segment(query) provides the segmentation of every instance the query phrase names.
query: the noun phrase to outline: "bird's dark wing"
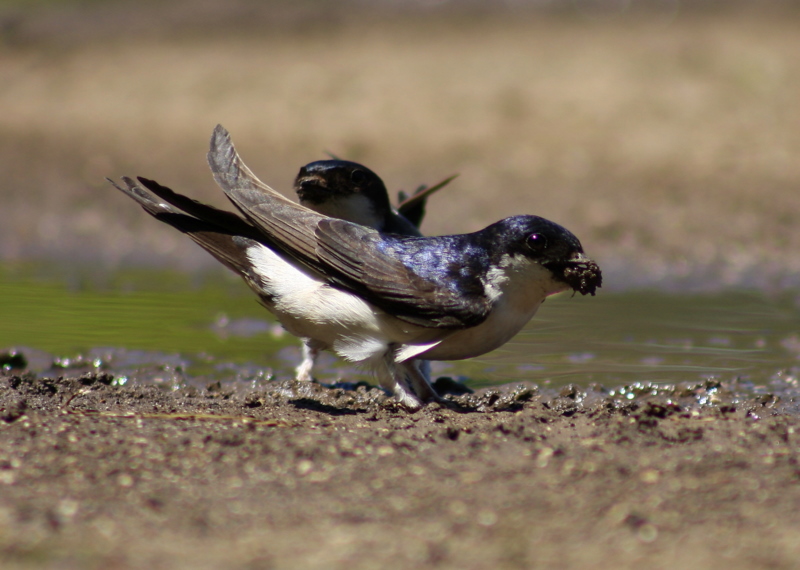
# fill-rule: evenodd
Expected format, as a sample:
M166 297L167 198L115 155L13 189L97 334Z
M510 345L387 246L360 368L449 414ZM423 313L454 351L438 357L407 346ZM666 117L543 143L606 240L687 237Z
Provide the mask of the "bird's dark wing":
M230 200L253 225L270 237L275 246L311 267L317 270L316 241L314 229L323 216L290 200L259 180L242 161L232 144L229 133L221 125L217 125L212 136L210 147L207 158L215 179Z
M403 254L403 239L388 241L376 231L341 220L328 218L317 224L318 256L329 272L337 276L337 281L383 309L410 323L437 328L463 328L477 325L487 317L491 305L482 287L476 280L472 287L458 288L420 274L402 261L409 256ZM449 271L449 267L443 266L440 270Z
M159 196L178 207L177 208L157 201L131 178L123 177L125 188L108 179L112 185L134 200L150 215L184 233L214 256L221 263L238 274L246 276L251 265L246 255L246 249L253 239L257 241L258 235L254 228L244 220L235 215L184 197L153 181L147 180L147 187L158 187ZM191 215L181 212L178 208L191 211ZM164 198L162 194L172 199ZM185 209L180 204L187 205Z
M254 226L265 233L278 248L311 269L327 276L332 284L361 296L366 300L408 322L432 328L465 328L483 321L488 313L488 302L483 295L462 296L458 291L416 273L382 245L383 237L375 230L340 220L325 217L288 199L258 180L244 164L234 148L228 132L218 125L212 137L208 160L217 182L232 202Z

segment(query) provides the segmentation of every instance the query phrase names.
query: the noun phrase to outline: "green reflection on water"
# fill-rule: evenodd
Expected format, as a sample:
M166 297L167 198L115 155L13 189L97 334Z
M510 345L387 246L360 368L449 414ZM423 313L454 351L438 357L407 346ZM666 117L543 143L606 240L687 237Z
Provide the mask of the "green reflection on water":
M526 370L539 380L557 385L572 383L585 385L594 382L607 386L645 382L677 383L692 382L711 377L722 379L741 378L764 384L777 374L797 374L800 354L800 312L794 295L786 294L776 298L768 298L760 294L743 292L723 292L711 294L669 294L650 291L606 294L601 292L596 298L561 296L546 302L532 325L482 363L500 370L514 368L521 373Z
M242 283L219 274L195 277L168 271L130 271L94 278L90 275L70 272L68 281L41 272L37 267L0 267L0 347L25 346L43 350L59 356L72 356L94 347L117 347L189 354L205 352L237 361L254 361L292 342L289 338L276 338L274 334L266 333L231 337L213 326L222 319L231 320L265 313Z
M797 376L800 353L800 312L795 294L772 299L758 294L731 292L702 295L681 295L652 292L607 293L601 290L596 298L564 295L548 299L530 325L505 347L477 359L452 363L434 363L434 373L466 376L474 386L529 380L548 385L599 383L610 387L640 381L676 383L693 382L713 376L723 379L741 377L762 385L778 374ZM68 358L95 347L120 347L192 356L201 354L214 356L214 360L271 368L282 378L290 378L299 353L296 339L276 333L274 322L239 279L220 272L193 276L167 271L128 271L99 275L75 270L20 265L0 267L0 347L30 347ZM327 357L319 375L322 381L333 375L364 379L350 368ZM209 371L199 364L190 374Z

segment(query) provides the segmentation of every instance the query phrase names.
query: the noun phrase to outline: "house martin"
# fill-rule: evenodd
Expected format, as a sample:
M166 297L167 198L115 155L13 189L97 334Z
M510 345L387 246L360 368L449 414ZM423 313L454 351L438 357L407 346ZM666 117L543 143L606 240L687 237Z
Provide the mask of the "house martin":
M400 192L401 205L397 210L391 206L387 190L381 178L370 169L360 164L336 158L312 162L302 167L294 180L294 189L301 204L325 216L341 219L369 227L381 232L418 237L422 235L418 229L425 212L425 204L429 196L449 183L455 176L450 177L431 187L420 186L411 198ZM296 380L311 381L313 369L320 350L311 339L303 339L303 355L301 364L296 368ZM401 214L401 207L412 217L413 221ZM427 367L427 362L419 365Z
M420 237L419 227L425 212L424 207L429 196L455 179L454 175L431 187L421 186L410 198L400 191L401 203L397 209L392 208L385 185L379 176L363 165L353 162L337 159L315 161L302 167L295 180L294 189L298 196L300 204L328 217L338 218L375 229L381 232Z
M239 214L208 206L173 191L151 180L123 178L125 186L113 185L136 201L149 214L188 235L227 267L240 275L287 331L345 359L369 367L382 387L393 392L400 404L412 411L440 399L417 360L455 360L478 356L502 346L527 323L547 296L569 289L592 296L603 280L597 263L585 256L579 240L562 226L538 216L522 215L506 218L472 234L425 237L398 236L317 213L281 195L255 177L239 157L226 130L218 125L212 136L208 158L214 177Z

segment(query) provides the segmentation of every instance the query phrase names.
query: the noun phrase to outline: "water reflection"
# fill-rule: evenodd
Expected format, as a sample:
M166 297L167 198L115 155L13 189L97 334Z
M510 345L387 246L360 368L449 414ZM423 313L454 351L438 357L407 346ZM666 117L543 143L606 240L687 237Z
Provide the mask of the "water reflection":
M731 292L702 295L679 295L654 292L601 294L592 299L565 296L547 301L532 324L515 339L496 353L482 359L487 382L495 382L500 375L515 379L535 377L539 383L558 385L568 383L587 385L593 382L609 386L646 382L695 382L708 377L750 379L764 383L780 371L797 371L799 351L792 341L800 328L800 314L793 296L769 298L762 295ZM481 370L473 369L472 374L480 377Z
M240 281L218 273L202 277L150 271L106 276L99 285L96 280L71 279L69 284L31 269L0 268L0 349L19 346L37 372L53 374L72 368L113 367L119 382L136 375L160 384L205 383L217 381L255 383L290 377L300 358L299 343L275 324ZM706 378L737 379L761 385L776 377L796 377L800 368L800 315L795 296L774 297L736 292L701 295L679 295L654 292L602 293L592 299L565 295L549 299L529 326L512 341L493 353L470 361L434 363L433 374L466 377L473 387L528 379L546 386L602 384L609 387L651 382L666 383L695 382ZM318 377L324 381L368 379L365 375L327 355L322 359Z

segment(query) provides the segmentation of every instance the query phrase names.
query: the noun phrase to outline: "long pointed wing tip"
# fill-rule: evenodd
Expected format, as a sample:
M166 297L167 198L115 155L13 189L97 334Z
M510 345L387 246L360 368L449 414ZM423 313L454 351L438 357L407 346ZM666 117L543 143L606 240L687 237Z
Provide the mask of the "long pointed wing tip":
M461 173L455 173L441 181L430 188L431 193L439 190L446 186L455 179L459 177Z
M225 168L230 161L235 160L236 154L228 131L222 125L218 124L215 128L211 137L209 150L207 154L207 160L213 171L216 173Z
M422 186L415 191L411 196L398 196L398 203L397 207L401 212L419 202L425 203L430 196L443 188L460 175L456 173L431 186Z
M217 124L213 131L210 143L210 151L208 152L213 152L217 149L226 144L230 144L230 133L221 124Z

